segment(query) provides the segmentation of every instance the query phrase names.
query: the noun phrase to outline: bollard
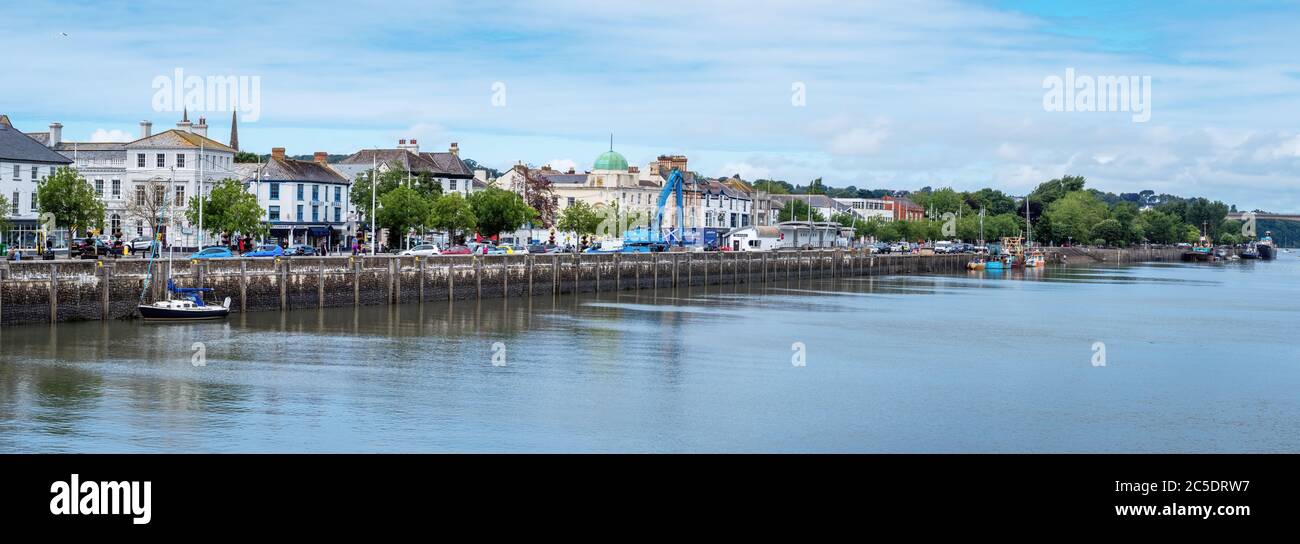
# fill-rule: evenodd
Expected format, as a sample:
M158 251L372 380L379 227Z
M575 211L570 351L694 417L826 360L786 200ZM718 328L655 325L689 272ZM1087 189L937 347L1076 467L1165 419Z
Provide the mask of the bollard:
M325 305L325 259L322 257L318 259L318 308L323 308Z

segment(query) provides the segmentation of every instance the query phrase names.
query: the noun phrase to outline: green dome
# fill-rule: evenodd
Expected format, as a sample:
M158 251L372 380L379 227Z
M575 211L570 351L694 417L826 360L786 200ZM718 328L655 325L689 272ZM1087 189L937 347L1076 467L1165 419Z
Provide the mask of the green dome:
M605 170L626 171L628 168L628 164L625 158L617 152L612 150L601 154L594 163L593 170Z

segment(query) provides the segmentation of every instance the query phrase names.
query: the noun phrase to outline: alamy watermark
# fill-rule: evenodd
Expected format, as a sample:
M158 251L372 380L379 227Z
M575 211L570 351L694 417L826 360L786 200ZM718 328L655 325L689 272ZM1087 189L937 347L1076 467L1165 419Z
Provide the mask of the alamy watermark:
M1044 78L1042 86L1046 91L1043 97L1044 111L1065 112L1132 112L1131 120L1135 123L1145 123L1151 118L1151 76L1122 76L1108 75L1104 76L1076 75L1074 68L1067 68L1064 77L1051 75Z
M186 76L182 68L175 68L173 74L154 76L151 86L154 90L152 105L155 112L175 112L186 109L193 112L239 111L241 121L256 122L260 117L260 76L237 75L221 76Z

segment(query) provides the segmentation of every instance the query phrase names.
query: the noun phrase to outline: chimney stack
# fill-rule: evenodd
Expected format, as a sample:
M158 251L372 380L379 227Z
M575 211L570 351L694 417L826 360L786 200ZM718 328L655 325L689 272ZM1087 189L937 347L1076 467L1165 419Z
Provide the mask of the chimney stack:
M328 153L323 151L319 151L314 153L314 162L324 165L328 164Z
M522 162L518 162L517 164L512 166L512 169L517 172L522 176L527 176L527 167Z
M205 117L200 116L198 124L193 126L193 132L201 136L206 137L207 133L208 126Z
M48 146L52 148L56 147L61 142L61 131L62 127L61 123L54 122L49 125L49 139Z
M140 122L140 137L141 139L150 137L152 134L152 124L149 120L144 120Z
M272 147L272 158L278 160L285 160L285 147Z
M400 139L399 142L398 149L402 149L407 150L414 153L419 153L419 149L417 140L413 139L408 140L406 139Z
M459 150L458 143L453 142L450 144L449 151L450 153L458 157L459 155Z

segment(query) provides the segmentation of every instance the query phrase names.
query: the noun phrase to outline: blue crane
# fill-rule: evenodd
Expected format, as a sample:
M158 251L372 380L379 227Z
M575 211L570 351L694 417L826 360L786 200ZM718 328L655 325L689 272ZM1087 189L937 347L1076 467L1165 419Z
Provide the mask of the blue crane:
M625 251L637 251L642 248L646 251L652 250L650 246L667 245L683 246L685 237L684 216L684 197L685 183L683 175L678 169L673 168L661 191L657 201L656 212L648 232L640 229L630 230L625 233ZM662 223L664 209L669 197L675 195L677 221L672 230L664 235Z

